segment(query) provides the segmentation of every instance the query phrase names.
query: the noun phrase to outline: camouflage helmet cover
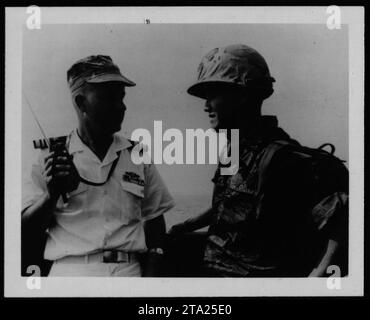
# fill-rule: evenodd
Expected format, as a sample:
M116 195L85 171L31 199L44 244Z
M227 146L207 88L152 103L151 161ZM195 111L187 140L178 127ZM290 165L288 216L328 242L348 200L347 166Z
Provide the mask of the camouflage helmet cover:
M202 98L206 98L206 91L212 88L220 88L220 85L228 84L234 86L239 86L243 88L251 87L256 88L266 88L264 99L271 95L273 91L272 84L276 80L270 74L269 69L265 60L256 50L245 45L238 44L214 49L204 56L198 68L198 78L197 83L191 86L188 90L189 94Z

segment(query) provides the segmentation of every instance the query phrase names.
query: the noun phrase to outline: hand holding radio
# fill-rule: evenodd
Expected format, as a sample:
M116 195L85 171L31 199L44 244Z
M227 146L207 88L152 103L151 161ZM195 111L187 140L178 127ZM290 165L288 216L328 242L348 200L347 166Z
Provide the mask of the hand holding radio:
M50 146L50 150L44 160L45 167L44 168L44 178L46 182L48 191L50 196L58 198L61 194L66 202L65 194L71 192L77 188L80 182L80 178L77 170L72 160L72 156L68 152L63 144L56 144Z

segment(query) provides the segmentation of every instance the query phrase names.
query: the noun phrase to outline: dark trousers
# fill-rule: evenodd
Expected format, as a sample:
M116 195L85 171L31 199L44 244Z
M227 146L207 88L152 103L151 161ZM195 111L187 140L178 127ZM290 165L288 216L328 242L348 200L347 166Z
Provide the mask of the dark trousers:
M166 242L164 268L164 273L169 277L203 277L212 276L203 265L203 261L206 238L206 232L192 232L178 235L167 235Z

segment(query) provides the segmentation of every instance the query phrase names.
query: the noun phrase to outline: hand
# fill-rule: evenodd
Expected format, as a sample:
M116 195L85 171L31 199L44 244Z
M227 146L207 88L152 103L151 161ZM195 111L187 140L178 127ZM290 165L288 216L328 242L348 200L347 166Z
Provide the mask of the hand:
M57 153L53 151L48 153L44 160L44 170L43 175L46 182L47 187L49 195L53 198L58 198L62 194L70 192L77 189L80 179L76 168L73 162L71 157L66 150Z
M171 235L182 234L188 232L189 227L187 223L185 222L181 223L180 223L173 226L172 227L169 231L168 233Z

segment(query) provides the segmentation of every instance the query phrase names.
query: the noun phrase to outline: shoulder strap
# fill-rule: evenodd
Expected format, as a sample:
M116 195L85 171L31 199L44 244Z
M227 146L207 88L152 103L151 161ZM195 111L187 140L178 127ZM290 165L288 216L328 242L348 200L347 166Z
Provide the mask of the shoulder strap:
M260 161L259 170L259 175L257 193L259 195L266 180L268 173L268 168L274 155L279 151L285 148L290 147L295 145L291 142L287 140L275 140L277 141L272 141L266 148L265 152L262 157Z
M66 136L52 137L47 139L39 139L33 140L33 145L35 149L41 149L41 150L49 148L48 147L48 145L50 145L54 143L61 143L66 144L69 137L68 135L64 135Z
M269 143L266 147L266 149L260 161L259 167L258 180L258 184L256 192L256 196L258 200L257 204L256 213L258 217L261 213L261 205L264 195L262 192L262 189L269 173L269 167L272 160L275 154L276 154L283 149L290 147L295 145L293 141L283 140L276 140Z

